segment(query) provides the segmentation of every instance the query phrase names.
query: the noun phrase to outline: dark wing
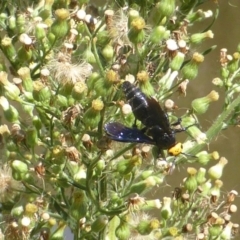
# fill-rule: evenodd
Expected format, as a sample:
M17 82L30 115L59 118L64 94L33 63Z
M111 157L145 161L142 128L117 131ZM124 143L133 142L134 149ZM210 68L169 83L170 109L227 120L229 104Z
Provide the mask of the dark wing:
M118 122L109 122L111 123L106 123L104 126L104 128L109 138L116 141L123 142L129 142L142 143L153 144L154 146L155 142L151 138L146 135L140 130L136 128L131 128L127 127L122 124Z
M147 113L148 119L145 120L147 121L151 121L150 127L151 126L157 125L160 126L163 131L164 129L164 132L168 132L169 131L171 126L170 125L167 113L163 110L158 102L153 98L147 98L148 106L147 111L149 112Z

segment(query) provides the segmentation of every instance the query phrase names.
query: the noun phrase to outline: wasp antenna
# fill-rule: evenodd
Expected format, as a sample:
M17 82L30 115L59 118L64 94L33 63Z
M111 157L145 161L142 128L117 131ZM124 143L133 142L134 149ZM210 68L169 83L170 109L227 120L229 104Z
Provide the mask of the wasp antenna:
M195 123L193 124L192 124L184 128L185 130L185 131L189 128L193 126L197 126L199 124Z

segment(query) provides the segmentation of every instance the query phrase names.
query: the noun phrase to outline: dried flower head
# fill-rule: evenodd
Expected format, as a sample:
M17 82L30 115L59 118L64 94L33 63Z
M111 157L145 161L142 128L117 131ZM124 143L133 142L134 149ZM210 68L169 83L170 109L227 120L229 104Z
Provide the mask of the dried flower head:
M56 80L61 84L65 84L69 82L73 84L80 81L85 81L85 80L92 72L92 66L89 64L83 61L76 64L71 63L70 55L67 54L63 52L59 52L46 66L53 75L55 79Z
M65 150L67 156L70 161L79 162L80 160L80 152L73 146L69 147L68 146Z
M77 117L81 112L82 107L79 103L78 105L75 105L66 109L66 110L62 112L62 119L65 124L70 125Z
M7 165L2 165L0 168L0 202L2 203L7 202L13 200L16 195L18 194L17 190L21 190L23 187L21 183L17 181L12 178L12 173L11 168Z
M139 210L142 205L146 203L144 198L139 196L137 193L133 194L128 200L128 208L130 211Z
M111 21L108 26L109 30L110 37L114 40L112 41L121 44L119 45L129 44L130 42L128 38L128 34L129 30L128 25L128 18L126 14L123 9L121 9L115 13L111 20Z

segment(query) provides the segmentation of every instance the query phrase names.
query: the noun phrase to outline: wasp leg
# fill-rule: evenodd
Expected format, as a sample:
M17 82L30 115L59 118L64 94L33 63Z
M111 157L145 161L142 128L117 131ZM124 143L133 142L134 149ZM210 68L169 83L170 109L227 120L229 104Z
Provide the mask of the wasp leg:
M172 126L176 126L180 125L180 128L174 128L174 132L176 133L185 131L187 129L185 128L181 125L182 119L181 118L177 118L179 119L174 123L170 125Z
M182 119L181 118L177 118L179 119L174 123L170 124L173 126L181 125Z
M135 128L137 128L137 119L135 118L134 122L132 127Z
M172 126L176 126L180 125L180 127L181 128L177 129L178 128L174 129L175 133L177 133L185 131L189 128L193 126L196 126L198 124L196 123L192 124L186 127L184 127L181 125L182 119L181 118L177 118L179 119L174 123L170 125Z

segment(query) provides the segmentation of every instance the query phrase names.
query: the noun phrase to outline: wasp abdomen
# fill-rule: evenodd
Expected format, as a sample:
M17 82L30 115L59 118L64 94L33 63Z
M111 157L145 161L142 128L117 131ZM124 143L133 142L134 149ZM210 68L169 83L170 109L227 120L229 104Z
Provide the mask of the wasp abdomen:
M132 110L136 118L144 123L144 120L147 116L148 106L149 108L146 95L138 88L137 88L129 82L127 81L122 84L122 88L127 100L131 106L132 108Z

